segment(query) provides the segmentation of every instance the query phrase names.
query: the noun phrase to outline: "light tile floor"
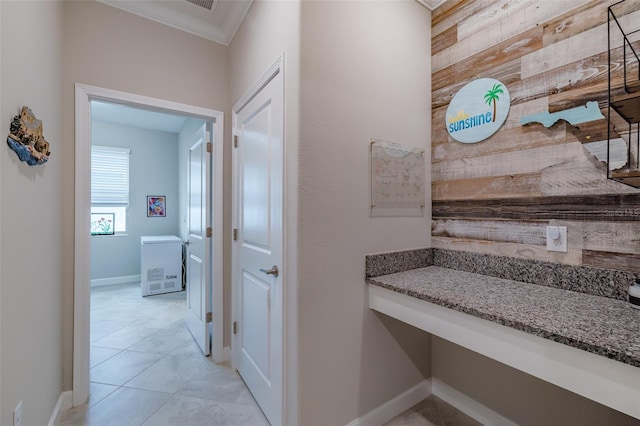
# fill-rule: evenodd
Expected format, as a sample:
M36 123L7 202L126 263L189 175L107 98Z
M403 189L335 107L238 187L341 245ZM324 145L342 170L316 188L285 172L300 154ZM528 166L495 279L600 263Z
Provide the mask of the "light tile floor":
M204 357L186 327L184 318L186 309L185 292L179 292L143 297L138 283L93 288L91 296L90 398L87 404L64 411L61 422L63 426L111 425L116 426L143 425L147 426L236 425L268 426L268 422L237 373L228 366L214 363L210 357Z
M184 321L186 305L184 292L143 297L138 283L93 288L91 297L90 399L86 404L66 411L62 416L61 426L138 426L208 426L227 425L268 426L269 424L237 373L228 366L214 363L210 357L204 357L188 331ZM476 426L480 424L434 396L431 396L388 422L386 426Z
M432 395L427 398L385 424L385 426L481 426L481 423L478 422L435 396Z

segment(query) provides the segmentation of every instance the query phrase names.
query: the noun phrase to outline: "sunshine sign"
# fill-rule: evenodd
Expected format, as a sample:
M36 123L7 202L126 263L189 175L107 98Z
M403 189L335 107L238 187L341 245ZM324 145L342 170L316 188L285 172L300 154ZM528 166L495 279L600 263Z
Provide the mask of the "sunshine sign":
M450 136L461 143L475 143L485 140L496 132L506 120L510 106L510 97L506 86L497 80L489 78L482 78L470 82L457 92L448 106L446 114L446 127Z

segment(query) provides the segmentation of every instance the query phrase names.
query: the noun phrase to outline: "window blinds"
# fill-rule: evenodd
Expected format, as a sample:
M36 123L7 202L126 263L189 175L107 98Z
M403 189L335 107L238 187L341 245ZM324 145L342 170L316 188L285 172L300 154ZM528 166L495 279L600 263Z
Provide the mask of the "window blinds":
M92 205L99 205L124 206L128 205L129 199L129 161L130 149L99 146L93 145L91 149L91 201Z

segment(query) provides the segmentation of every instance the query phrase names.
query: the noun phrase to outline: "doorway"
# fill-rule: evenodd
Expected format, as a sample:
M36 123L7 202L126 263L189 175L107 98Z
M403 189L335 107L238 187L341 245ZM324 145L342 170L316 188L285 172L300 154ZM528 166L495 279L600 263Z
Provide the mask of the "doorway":
M90 263L91 259L90 228L90 168L91 134L91 101L102 101L127 105L147 110L190 116L212 123L209 130L211 159L210 190L210 213L207 224L211 229L222 230L222 175L223 113L218 111L122 92L90 86L76 84L76 138L75 161L75 232L74 265L74 350L73 373L73 405L77 406L85 402L89 394L89 368L91 273ZM204 335L211 326L212 331L211 352L214 361L219 362L225 361L225 353L223 345L222 240L212 233L206 233L210 236L210 250L205 259L203 269L210 271L210 277L202 281L211 290L210 323L205 312L201 312L201 330Z

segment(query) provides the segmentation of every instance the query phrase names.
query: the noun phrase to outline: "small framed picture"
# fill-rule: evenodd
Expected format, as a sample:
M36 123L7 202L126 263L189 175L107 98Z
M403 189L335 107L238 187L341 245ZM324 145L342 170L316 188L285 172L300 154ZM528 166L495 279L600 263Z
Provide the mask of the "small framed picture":
M147 217L166 217L166 196L147 196Z
M91 235L114 235L115 231L115 213L91 213Z

